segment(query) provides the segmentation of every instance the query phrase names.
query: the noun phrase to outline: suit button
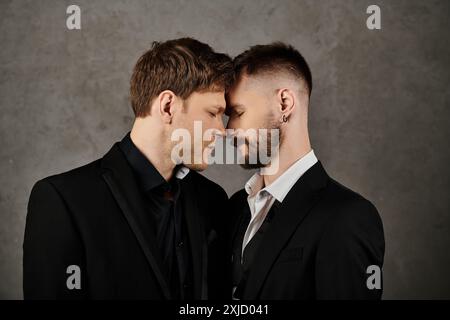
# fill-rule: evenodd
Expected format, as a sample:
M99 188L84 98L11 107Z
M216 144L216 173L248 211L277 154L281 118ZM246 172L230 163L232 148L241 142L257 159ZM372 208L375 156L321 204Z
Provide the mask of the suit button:
M181 241L176 245L180 248L184 246L184 242L182 241Z

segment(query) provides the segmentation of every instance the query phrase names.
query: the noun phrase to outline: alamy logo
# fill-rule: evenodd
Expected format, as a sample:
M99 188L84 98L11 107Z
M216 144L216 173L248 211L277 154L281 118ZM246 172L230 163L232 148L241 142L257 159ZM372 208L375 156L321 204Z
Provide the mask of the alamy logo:
M173 131L171 135L171 141L176 143L171 151L171 158L174 164L199 164L203 163L212 164L234 164L261 165L264 174L275 174L279 168L279 162L278 155L280 140L280 136L279 129L249 129L245 130L239 129L227 129L224 137L215 129L209 129L203 132L201 121L194 121L194 127L193 134L188 130L184 128L179 128ZM203 147L206 143L207 147Z
M379 266L375 265L371 265L367 267L366 272L366 273L370 275L367 279L366 284L366 285L369 290L380 289L381 289L381 270Z
M370 5L367 9L366 14L371 14L367 19L366 24L368 29L371 30L380 30L381 28L381 10L379 6L377 5Z
M75 265L71 265L67 267L66 272L69 275L66 282L66 285L69 290L77 289L77 290L81 289L81 271L79 266Z
M67 28L70 30L80 30L81 28L81 10L79 6L75 5L71 5L67 7L66 12L67 14L71 14L67 17L66 24Z

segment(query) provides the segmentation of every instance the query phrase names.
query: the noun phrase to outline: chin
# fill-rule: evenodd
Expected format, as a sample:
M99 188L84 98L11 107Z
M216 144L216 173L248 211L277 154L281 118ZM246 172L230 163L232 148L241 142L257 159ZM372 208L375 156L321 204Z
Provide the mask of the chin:
M247 170L258 169L265 167L267 165L259 164L249 164L245 163L247 164L242 164L240 165L242 168Z
M191 170L199 172L203 171L207 169L208 165L207 163L203 163L199 164L191 164L185 165L187 164L183 165Z
M244 159L244 163L239 164L242 168L247 170L258 169L266 167L268 165L261 163L258 159L256 163L250 163L250 158L247 152L244 156L243 154L242 156Z

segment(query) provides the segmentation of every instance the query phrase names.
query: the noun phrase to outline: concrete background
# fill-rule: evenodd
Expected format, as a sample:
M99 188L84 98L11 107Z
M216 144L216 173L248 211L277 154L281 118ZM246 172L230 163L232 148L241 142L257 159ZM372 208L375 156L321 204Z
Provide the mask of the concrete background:
M397 0L393 1L340 0L276 1L83 1L0 1L0 7L0 299L18 299L22 298L21 267L23 233L27 201L33 183L39 179L87 163L101 156L128 131L132 123L132 114L128 99L128 82L134 63L153 41L188 36L207 42L218 50L234 55L254 44L263 44L278 40L293 44L303 53L312 68L314 83L310 122L313 146L318 156L333 177L372 200L378 208L383 219L387 246L384 272L384 299L450 298L449 174L450 154L448 146L450 110L449 91L450 46L449 41L450 1ZM233 166L212 166L205 174L222 185L230 195L241 187L252 173ZM366 28L366 7L377 3L382 9L382 31L371 31ZM69 31L66 27L66 9L71 3L81 6L82 31Z

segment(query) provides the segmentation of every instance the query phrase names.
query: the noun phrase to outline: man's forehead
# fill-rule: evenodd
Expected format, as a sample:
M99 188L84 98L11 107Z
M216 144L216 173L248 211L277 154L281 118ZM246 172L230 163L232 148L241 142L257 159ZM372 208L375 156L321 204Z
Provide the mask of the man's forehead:
M225 96L226 104L226 108L229 109L235 108L238 104L239 105L238 97L237 96L236 91L229 91L231 92L227 92Z
M227 90L226 95L226 99L227 103L233 104L237 104L238 102L239 101L234 101L244 94L249 92L253 90L251 86L251 80L248 76L244 75L238 78L231 87Z
M201 100L206 102L209 104L216 104L221 106L224 105L225 101L224 95L224 91L208 91L204 90L206 91L200 91L192 93L190 97L188 99L196 100L201 99Z
M254 77L252 76L250 76L244 73L242 73L242 74L238 76L231 87L231 91L235 92L243 89L247 89L251 83Z

